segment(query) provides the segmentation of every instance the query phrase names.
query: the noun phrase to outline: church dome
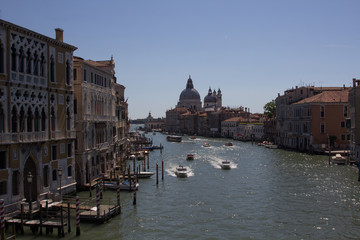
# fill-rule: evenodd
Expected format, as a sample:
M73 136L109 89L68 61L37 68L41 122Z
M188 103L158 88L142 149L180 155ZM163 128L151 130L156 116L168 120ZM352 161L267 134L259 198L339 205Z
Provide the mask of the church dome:
M204 101L204 103L209 102L215 103L217 100L215 96L214 97L214 93L213 95L210 87L209 89L208 94L209 95L205 96Z
M189 75L189 78L187 82L186 89L183 90L180 95L180 101L183 100L189 100L191 99L200 100L200 95L196 89L194 89L193 83L191 78Z

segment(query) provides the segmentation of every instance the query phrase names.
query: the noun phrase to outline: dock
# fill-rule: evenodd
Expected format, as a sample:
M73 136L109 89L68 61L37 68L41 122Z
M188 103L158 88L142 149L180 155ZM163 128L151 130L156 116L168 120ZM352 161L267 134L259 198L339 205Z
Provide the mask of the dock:
M100 205L100 209L101 210L97 211L97 207L94 207L87 211L84 211L80 213L80 220L86 222L104 223L113 217L121 213L121 206L117 205L113 206L114 205Z

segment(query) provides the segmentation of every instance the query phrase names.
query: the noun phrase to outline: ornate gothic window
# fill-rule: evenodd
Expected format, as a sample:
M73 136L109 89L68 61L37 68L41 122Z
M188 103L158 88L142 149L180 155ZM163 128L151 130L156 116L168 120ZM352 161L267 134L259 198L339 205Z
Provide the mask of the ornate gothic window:
M25 130L25 112L23 108L23 106L20 111L20 132L24 132Z
M12 132L17 132L18 130L18 121L17 110L15 106L14 106L12 110L12 116L11 120L13 121L11 121L12 125Z
M17 55L15 45L13 44L11 48L11 69L12 71L16 71L17 69Z
M0 73L5 73L5 61L4 63L5 59L4 54L5 54L4 49L4 45L0 39Z
M38 108L35 109L34 125L34 130L35 132L39 132L40 130L40 116Z
M23 48L24 47L21 47L19 53L19 72L24 73L25 71L24 66L25 54Z
M33 66L33 73L34 75L38 75L39 71L38 70L39 61L37 52L35 51L34 55Z
M26 72L27 74L31 74L31 52L29 48L26 55Z
M33 130L33 116L31 108L29 106L27 113L27 130L28 132L32 132Z
M51 130L54 131L56 130L56 122L55 111L53 107L51 109Z
M43 53L42 52L40 59L40 76L45 76L45 71L44 73L45 65L45 58Z
M55 82L55 64L54 57L53 54L50 58L50 80L51 82Z
M0 132L5 132L5 116L3 108L1 104L0 105Z
M46 129L46 114L44 110L45 109L42 109L41 118L41 131L45 131Z

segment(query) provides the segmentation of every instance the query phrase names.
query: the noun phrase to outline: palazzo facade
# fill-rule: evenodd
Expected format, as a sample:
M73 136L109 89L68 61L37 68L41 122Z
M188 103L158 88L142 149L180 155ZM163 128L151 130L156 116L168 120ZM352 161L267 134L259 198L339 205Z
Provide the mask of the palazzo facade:
M75 138L73 109L74 105L72 57L76 47L63 42L63 30L56 28L56 39L51 38L0 19L0 198L4 199L7 208L14 207L24 199L36 201L59 194L60 186L63 193L74 191L76 186L75 179L75 161L74 148Z

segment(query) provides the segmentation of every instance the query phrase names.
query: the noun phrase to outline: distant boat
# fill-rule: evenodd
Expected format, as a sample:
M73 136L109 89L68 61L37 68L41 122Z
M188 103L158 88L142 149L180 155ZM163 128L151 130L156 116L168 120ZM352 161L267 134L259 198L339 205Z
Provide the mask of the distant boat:
M210 144L208 142L204 142L203 145L203 147L210 147Z
M138 189L139 185L138 183L132 183L130 188L130 183L127 181L123 181L119 183L120 189L121 190L129 191L133 191ZM105 182L104 185L106 188L114 190L117 190L117 183L115 182Z
M187 154L187 160L194 160L194 154Z
M155 149L163 149L164 148L163 145L160 144L160 146L156 145L153 145L152 148Z
M169 135L168 137L167 135L167 140L170 142L181 142L182 141L182 137L181 136Z
M152 172L149 172L141 171L140 172L135 174L135 176L138 176L140 178L149 178L156 173ZM134 174L133 172L129 173L133 176Z
M196 136L191 136L190 139L196 139Z
M179 177L187 177L187 168L182 166L183 165L178 165L180 166L176 167L176 175Z
M221 166L222 169L231 169L230 162L231 161L226 160L224 161L222 161Z
M336 154L335 156L332 156L332 160L334 164L343 165L347 164L346 163L346 158L340 154Z
M234 145L230 142L228 142L224 144L226 145L224 146L232 146Z

